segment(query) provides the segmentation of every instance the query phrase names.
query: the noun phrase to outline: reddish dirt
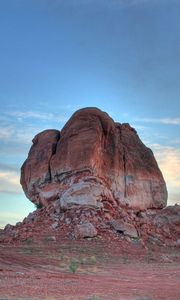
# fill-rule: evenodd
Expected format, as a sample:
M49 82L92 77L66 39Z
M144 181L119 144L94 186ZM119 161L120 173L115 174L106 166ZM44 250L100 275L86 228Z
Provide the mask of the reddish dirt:
M0 299L43 299L48 300L52 299L71 300L137 300L180 300L180 253L178 248L158 247L152 244L146 249L139 243L130 243L116 239L111 240L107 238L96 238L91 240L71 241L66 238L63 238L55 242L49 241L47 237L41 237L38 242L30 240L18 245L0 244ZM73 274L69 267L73 267L73 262L77 268L76 272Z

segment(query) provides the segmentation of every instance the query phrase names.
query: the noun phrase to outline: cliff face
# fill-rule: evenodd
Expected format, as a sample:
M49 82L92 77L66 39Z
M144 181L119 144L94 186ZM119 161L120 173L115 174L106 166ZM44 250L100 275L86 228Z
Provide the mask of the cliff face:
M40 133L35 137L27 159L24 163L21 170L21 184L26 195L32 202L46 206L53 202L58 201L62 210L67 210L75 206L84 206L89 207L114 209L119 206L133 208L131 209L142 210L149 208L162 208L166 206L167 200L167 192L164 180L151 150L144 145L139 138L135 130L128 124L123 124L115 123L107 114L96 108L85 108L74 113L61 132L57 130L46 130Z

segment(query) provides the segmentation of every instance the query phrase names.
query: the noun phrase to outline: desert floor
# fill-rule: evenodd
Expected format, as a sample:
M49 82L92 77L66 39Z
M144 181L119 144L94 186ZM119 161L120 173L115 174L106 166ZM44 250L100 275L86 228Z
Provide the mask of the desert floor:
M20 244L0 244L0 299L41 299L50 300L54 299L71 300L150 300L180 300L180 249L156 246L152 244L146 248L138 241L131 242L121 241L117 239L111 240L107 237L103 238L88 239L79 241L70 240L66 238L54 241L52 237L46 236L39 240L39 242L29 239Z

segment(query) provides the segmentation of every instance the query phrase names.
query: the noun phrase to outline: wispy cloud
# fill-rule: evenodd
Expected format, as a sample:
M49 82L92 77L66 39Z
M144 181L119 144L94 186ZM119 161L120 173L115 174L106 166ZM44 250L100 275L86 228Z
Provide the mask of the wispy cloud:
M4 143L11 143L16 142L16 144L18 143L22 143L29 144L31 141L34 135L38 133L40 131L39 128L37 128L30 126L27 124L23 124L23 126L20 126L16 125L12 126L0 125L0 141Z
M134 6L140 5L148 3L159 4L159 3L163 4L170 3L178 3L179 0L113 0L108 2L112 2L112 3L117 5L129 7Z
M157 4L160 3L164 4L169 2L174 3L178 3L178 0L85 0L87 1L81 0L76 1L74 0L66 0L65 4L64 1L60 0L57 0L53 2L54 7L59 7L62 5L74 6L87 5L93 5L97 4L106 5L109 7L115 7L113 6L122 7L131 7L144 4L149 3ZM49 0L48 2L52 5L52 4Z
M18 168L11 165L6 164L4 163L0 163L0 170L4 171L17 172L18 170Z
M169 125L180 125L180 117L176 117L178 118L135 118L134 122L135 120L135 122L150 123L164 124Z
M17 154L19 156L23 156L22 160L24 159L31 145L32 140L36 134L50 128L61 129L64 124L68 118L69 111L61 114L49 112L28 110L27 111L23 110L22 111L18 110L9 110L3 112L0 117L0 153L4 155L13 155Z
M173 4L179 4L178 0L85 0L87 1L81 0L76 1L72 0L66 0L66 5L76 6L85 5L94 5L96 4L108 6L110 8L131 8L136 7L141 5L150 4L156 5L157 4L162 4L164 5L169 3ZM56 6L57 6L62 4L62 0L56 0Z
M138 5L142 4L147 3L151 1L152 3L152 0L119 0L121 1L116 0L115 2L118 4L119 2L121 5L132 6Z
M157 160L157 161L165 179L168 188L169 194L169 201L171 204L174 199L174 195L176 192L176 201L177 199L180 205L180 149L172 147L163 146L158 144L151 144L149 145L148 145L153 151Z
M27 119L36 119L48 121L51 120L60 122L64 122L63 123L67 121L67 117L60 114L50 113L43 112L31 111L13 111L15 112L10 112L9 115L10 115L18 119L18 120Z
M0 139L5 140L9 140L11 137L14 131L12 126L0 126Z
M2 228L7 224L7 220L8 220L10 224L14 225L15 224L23 218L23 216L19 213L12 212L6 211L2 212L0 212L0 228Z
M36 111L31 110L27 111L15 111L6 112L1 116L0 121L0 142L10 144L14 143L19 144L25 145L30 145L33 138L36 134L46 129L53 128L58 128L62 127L67 120L69 116L67 114L70 112L63 114L54 113L50 112ZM62 125L60 126L60 122Z
M178 144L179 146L180 142L180 138L174 138L176 139L172 139L172 140L168 142L171 144Z
M169 201L168 199L168 205L170 205L179 204L180 206L180 196L177 191L173 192L172 190L170 193Z
M0 174L0 192L7 193L22 193L22 189L20 185L20 176L18 172L14 171L2 171L1 169Z

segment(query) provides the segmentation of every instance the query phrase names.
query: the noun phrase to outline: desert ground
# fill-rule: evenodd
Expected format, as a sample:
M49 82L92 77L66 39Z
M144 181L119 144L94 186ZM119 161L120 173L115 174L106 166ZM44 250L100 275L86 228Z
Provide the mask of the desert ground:
M152 243L145 246L139 240L129 241L123 240L116 237L105 236L103 237L99 236L93 239L74 240L64 237L55 240L52 236L43 236L35 240L30 238L21 243L11 244L0 243L0 299L12 300L15 299L21 300L40 299L51 300L55 299L68 300L176 300L180 300L180 252L178 247L168 247L158 246Z

